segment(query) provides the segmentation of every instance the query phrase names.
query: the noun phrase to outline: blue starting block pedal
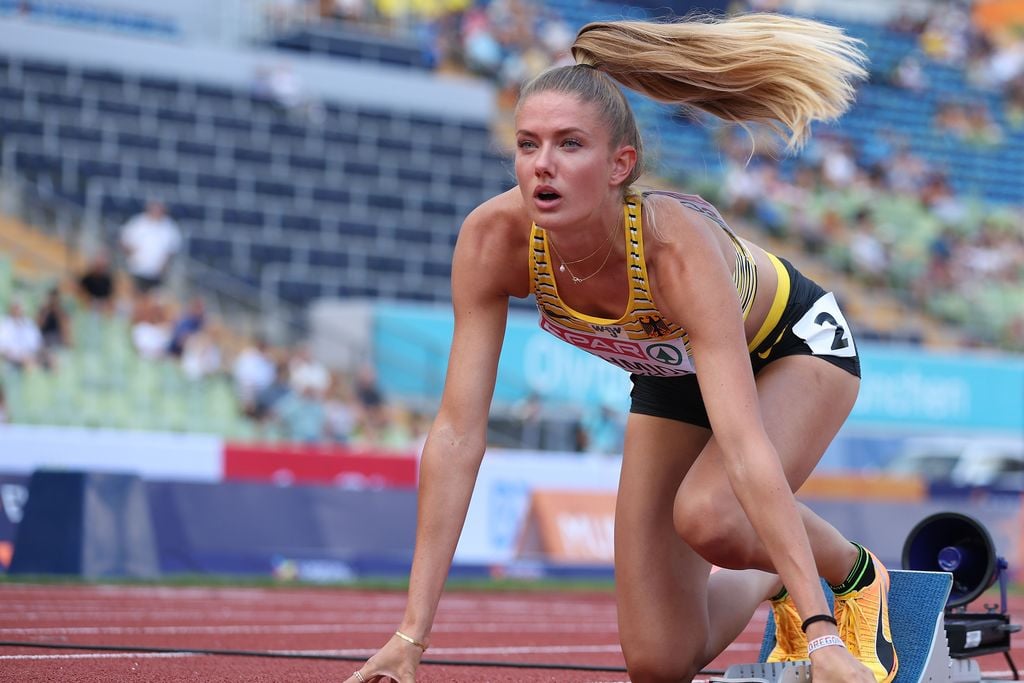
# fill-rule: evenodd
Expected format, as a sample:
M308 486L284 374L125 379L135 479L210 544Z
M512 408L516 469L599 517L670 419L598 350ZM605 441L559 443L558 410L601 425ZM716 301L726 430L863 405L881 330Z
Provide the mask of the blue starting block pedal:
M946 572L890 570L889 615L891 630L900 666L893 683L981 683L980 669L975 661L950 658L944 623L945 608L952 584L952 575ZM728 683L810 683L812 676L809 662L770 664L764 662L775 644L775 623L770 614L760 652L759 663L730 666L723 676L711 678L711 682ZM822 584L831 606L833 592Z

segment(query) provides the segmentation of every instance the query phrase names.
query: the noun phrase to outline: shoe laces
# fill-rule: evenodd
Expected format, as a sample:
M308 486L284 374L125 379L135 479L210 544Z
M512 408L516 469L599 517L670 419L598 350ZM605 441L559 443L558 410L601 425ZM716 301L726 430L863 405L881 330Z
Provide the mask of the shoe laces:
M839 632L847 638L852 638L853 642L845 642L846 646L858 658L862 650L861 645L861 630L858 626L863 625L867 618L862 605L855 595L849 598L841 599L841 609L837 609L839 622L838 626Z
M796 650L800 645L801 640L805 638L801 629L799 617L786 599L773 607L776 625L776 642L786 645L787 649ZM790 651L786 655L797 655L801 653Z

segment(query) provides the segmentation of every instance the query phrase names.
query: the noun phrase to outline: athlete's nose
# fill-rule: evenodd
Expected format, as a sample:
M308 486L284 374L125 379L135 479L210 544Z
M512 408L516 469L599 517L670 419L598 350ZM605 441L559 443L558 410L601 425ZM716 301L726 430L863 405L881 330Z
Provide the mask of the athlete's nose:
M534 169L535 173L538 177L549 176L553 175L554 167L553 151L550 147L542 146L538 151L534 158Z

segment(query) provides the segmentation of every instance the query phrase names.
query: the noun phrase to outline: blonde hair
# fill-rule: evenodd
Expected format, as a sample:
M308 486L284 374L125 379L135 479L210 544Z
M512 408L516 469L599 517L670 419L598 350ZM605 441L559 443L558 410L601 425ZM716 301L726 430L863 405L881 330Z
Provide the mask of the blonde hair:
M811 20L772 14L748 14L725 18L701 16L673 22L621 21L594 22L581 28L571 49L577 64L546 71L522 89L520 102L532 93L553 90L577 95L581 100L596 103L610 126L613 144L629 144L637 148L638 160L633 176L623 185L627 187L643 173L642 143L631 109L612 80L658 101L698 109L732 123L764 123L786 139L788 150L798 150L808 138L811 122L835 120L849 108L855 95L855 81L866 78L865 56L858 45L862 42L844 34L841 29Z

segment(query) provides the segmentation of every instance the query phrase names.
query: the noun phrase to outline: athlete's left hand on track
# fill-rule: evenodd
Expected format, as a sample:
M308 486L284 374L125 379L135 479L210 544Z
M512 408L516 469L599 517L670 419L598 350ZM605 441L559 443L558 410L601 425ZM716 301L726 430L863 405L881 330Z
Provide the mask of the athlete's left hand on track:
M416 678L415 673L423 653L419 648L396 637L392 637L388 642L359 669L346 679L343 683L384 683L392 681L399 683L415 683Z

